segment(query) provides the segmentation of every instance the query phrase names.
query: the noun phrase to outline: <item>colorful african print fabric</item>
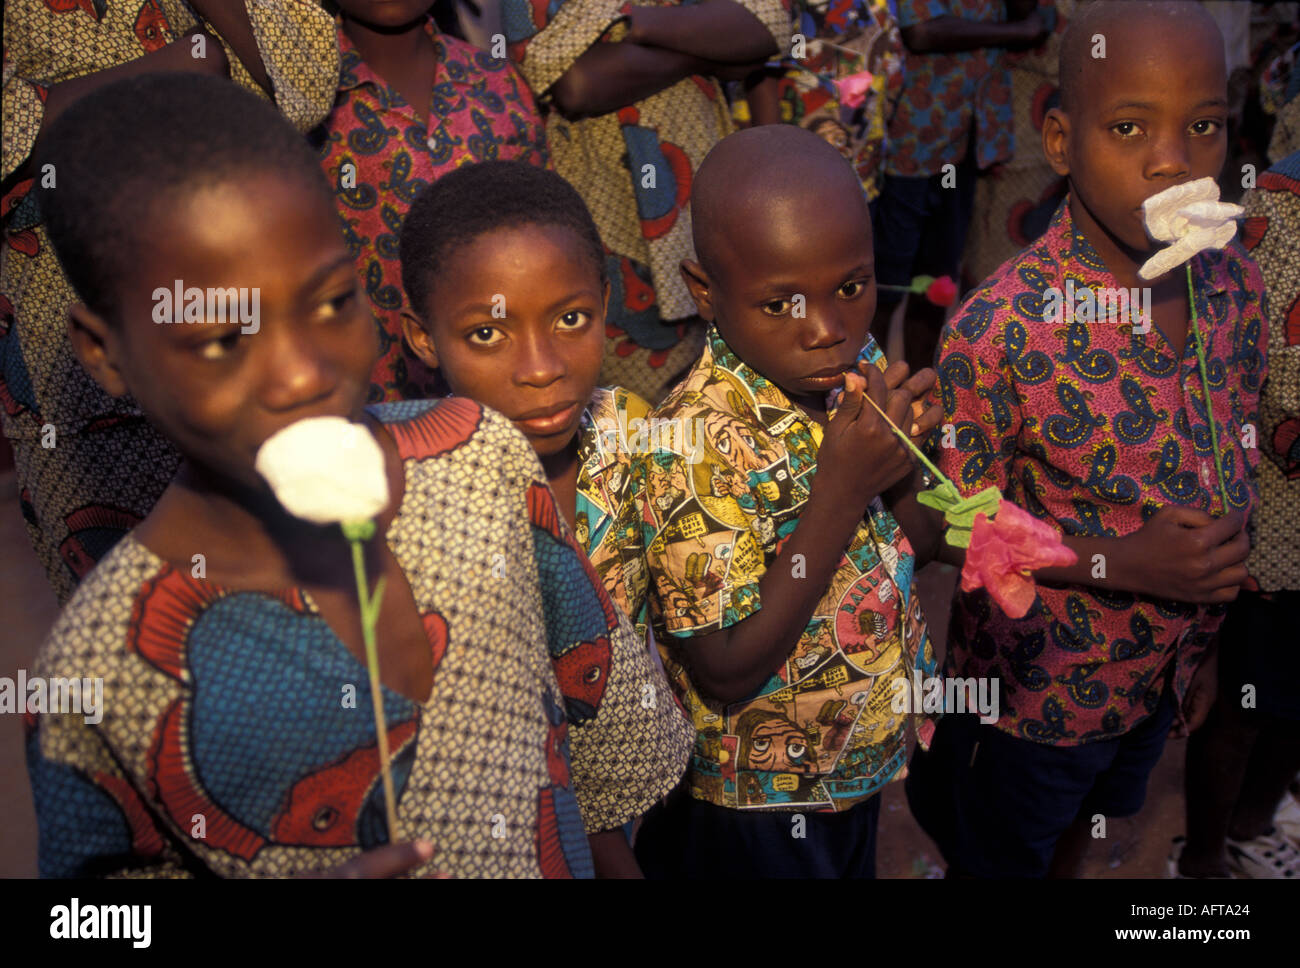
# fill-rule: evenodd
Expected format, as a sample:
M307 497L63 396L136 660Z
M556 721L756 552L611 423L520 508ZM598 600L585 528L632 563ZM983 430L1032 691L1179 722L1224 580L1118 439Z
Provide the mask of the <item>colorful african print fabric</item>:
M647 402L624 388L597 388L583 413L580 428L576 518L576 539L591 559L599 578L615 603L631 618L644 640L646 593L644 564L631 494L631 453L648 445L648 435L642 433L651 408Z
M775 386L743 363L711 327L704 355L686 378L651 415L661 422L653 450L634 457L636 500L650 582L650 612L668 673L698 732L690 773L693 797L731 808L843 811L868 798L904 769L906 713L894 712L895 681L932 674L935 664L914 581L915 554L892 515L876 500L842 556L834 576L798 642L751 699L724 705L703 696L691 681L680 650L689 637L730 627L761 609L760 579L796 527L809 496L823 431ZM882 366L884 357L870 338L861 357Z
M1174 504L1224 514L1193 340L1177 355L1154 323L1145 335L1134 331L1128 308L1140 291L1121 290L1093 247L1073 225L1067 201L1061 204L1046 235L980 286L944 329L937 365L946 424L954 426L955 446L939 448L936 464L967 495L995 484L1006 498L1067 535L1118 537L1134 533L1162 506ZM1074 585L1039 583L1037 599L1024 619L1012 620L993 604L986 591L958 592L953 603L946 673L1001 679L1001 713L997 728L1039 743L1070 746L1124 734L1157 708L1168 663L1175 662L1173 683L1180 703L1224 609ZM1231 509L1247 515L1257 500L1252 470L1260 459L1247 427L1259 428L1259 393L1266 369L1267 329L1259 270L1234 242L1225 251L1200 253L1191 263L1201 330L1205 336L1212 405Z
M402 284L398 242L402 223L418 191L461 164L497 160L516 160L546 166L545 134L530 91L513 66L450 36L438 34L430 17L425 28L437 50L437 66L429 119L417 118L412 107L365 63L341 25L337 30L342 62L338 99L327 121L311 135L319 148L326 177L335 188L337 205L346 227L344 231L378 326L381 350L371 378L369 402L440 396L443 389L435 374L403 343L400 313L411 308Z
M886 127L901 91L903 46L888 0L793 0L794 30L805 38L807 57L782 60L778 88L782 121L799 125L828 141L854 166L869 201L879 197L882 179ZM870 86L857 106L843 105L836 82L865 71L871 73ZM735 120L744 124L750 120L748 106L742 98L734 103Z
M67 600L78 582L122 535L148 513L180 464L174 448L145 421L134 400L110 398L77 363L65 332L68 306L77 298L59 265L41 222L30 178L13 185L0 204L6 238L0 260L0 419L14 452L23 513L35 549L61 603ZM7 180L28 160L43 120L45 92L50 85L131 62L168 44L197 25L193 14L182 0L77 0L12 0L4 6L3 166L0 173ZM307 131L327 115L337 88L338 60L333 21L313 0L286 0L277 4L249 3L251 23L276 94L275 105L300 131ZM226 49L234 81L264 96L234 53Z
M464 877L591 876L587 833L611 829L637 816L677 784L694 734L674 703L643 701L669 688L565 527L531 446L505 418L464 399L382 403L370 411L387 425L404 460L406 494L385 538L404 571L428 635L434 668L433 693L423 706L386 688L382 697L391 741L400 838L428 838L438 851L426 868ZM40 831L41 875L278 876L329 869L388 841L367 672L331 630L308 593L298 588L260 593L223 588L164 562L128 535L88 577L58 621L38 659L37 676L103 677L102 722L89 726L80 715L35 710L28 715L28 760Z
M1061 36L1077 0L1039 0L1040 9L1055 9L1056 28L1039 48L1005 54L1011 85L1011 100L1014 122L1013 153L1007 160L993 166L976 180L974 205L963 256L963 272L972 288L1042 235L1068 189L1067 180L1054 172L1042 152L1042 129L1047 111L1059 106L1058 59Z
M1263 456L1257 468L1260 497L1252 523L1252 553L1247 565L1252 578L1262 591L1300 590L1300 262L1297 258L1297 241L1300 237L1300 151L1282 160L1259 177L1256 187L1242 199L1247 216L1241 228L1242 240L1260 268L1268 293L1272 319L1267 346L1268 376L1261 395L1258 445Z
M965 157L973 125L977 167L983 169L1011 157L1014 149L1010 83L1002 48L983 48L964 52L918 54L907 50L903 64L904 83L896 111L890 123L886 174L915 177L940 174L945 164L959 164ZM995 0L898 0L898 22L901 29L946 16L978 22L1005 22L1005 5Z
M570 123L552 110L547 119L547 139L555 170L580 191L611 254L609 269L612 288L606 322L608 337L602 383L624 386L651 402L661 399L671 382L698 357L705 332L679 271L680 260L693 257L689 203L693 174L711 147L733 130L728 107L718 82L697 75L611 114ZM503 0L504 27L511 57L540 99L589 47L601 41L617 42L625 33L625 0L557 0L549 5L523 0ZM789 48L789 12L780 0L736 0L767 26L780 50Z

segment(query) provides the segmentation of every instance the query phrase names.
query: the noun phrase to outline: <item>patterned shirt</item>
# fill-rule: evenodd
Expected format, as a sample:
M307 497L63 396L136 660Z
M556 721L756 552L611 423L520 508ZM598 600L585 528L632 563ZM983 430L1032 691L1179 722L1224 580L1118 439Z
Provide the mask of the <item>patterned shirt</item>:
M0 256L0 421L14 449L22 508L30 537L60 602L66 601L79 581L123 534L149 512L177 468L180 457L168 441L146 421L134 399L109 397L77 362L66 333L67 309L78 299L59 264L40 217L31 177L12 185L0 204L5 237ZM197 25L194 13L183 0L6 0L4 6L3 129L0 176L7 180L29 159L42 125L47 91L54 84L132 62L169 44ZM327 116L337 86L338 59L332 20L315 0L247 4L249 18L262 60L274 87L276 108L304 133ZM225 46L232 79L243 88L266 97L236 55Z
M1295 254L1300 230L1300 151L1287 157L1259 177L1257 186L1242 199L1248 215L1242 226L1242 241L1257 262L1267 287L1274 323L1269 329L1267 349L1268 377L1261 396L1258 444L1264 457L1258 465L1260 500L1252 521L1252 553L1247 565L1253 580L1263 592L1300 590L1300 263Z
M592 863L585 833L611 829L637 816L674 786L684 767L693 734L674 703L645 703L646 688L667 694L668 685L604 591L561 518L533 449L505 418L464 399L389 403L371 409L393 435L405 464L406 490L386 540L406 576L429 639L434 669L432 696L424 705L384 688L400 836L433 841L437 851L427 867L460 876L591 876ZM279 876L331 868L387 840L367 670L336 637L306 590L236 591L176 569L128 535L88 577L58 621L38 658L37 676L103 677L102 721L28 706L28 759L40 833L40 870L45 877L97 874Z
M725 705L703 696L692 682L678 650L685 638L733 626L762 608L759 581L799 522L816 470L823 428L791 403L779 388L745 365L711 327L703 357L651 417L662 422L648 453L634 457L636 500L650 579L650 610L668 674L699 731L689 777L694 797L730 808L845 810L875 793L904 767L906 714L894 711L895 681L909 682L915 668L926 676L935 668L928 633L913 583L914 553L892 515L877 500L857 529L811 619L786 658L751 698ZM883 366L883 356L870 338L861 357Z
M902 42L888 0L794 0L795 29L806 39L806 57L781 59L784 71L777 80L782 121L798 125L818 135L836 147L855 168L869 202L878 197L883 174L886 123L893 114L902 86ZM873 77L862 103L852 107L842 103L836 82L867 70ZM748 106L742 97L734 102L737 121L750 121Z
M608 250L611 291L606 322L608 335L602 381L627 387L650 401L661 398L670 380L691 364L699 352L704 327L686 325L697 312L678 270L682 258L694 258L689 203L693 174L712 146L734 130L723 92L715 79L694 76L616 112L571 123L552 110L547 120L547 136L556 171L580 191ZM626 0L554 0L550 4L524 0L502 0L502 16L510 55L540 99L547 103L550 90L588 48L598 42L617 42L625 35ZM790 30L787 0L736 0L766 26L780 50L788 49ZM677 0L666 0L654 5L677 6Z
M981 170L1011 157L1014 149L1010 80L1003 50L992 47L959 52L916 53L908 50L904 62L904 87L889 129L889 149L886 161L886 174L919 177L939 174L944 164L958 164L965 158L973 122L977 165ZM900 29L949 15L974 22L1005 22L1005 5L995 0L898 0Z
M1163 505L1178 505L1223 513L1196 355L1190 334L1180 358L1154 325L1142 336L1125 313L1096 313L1097 296L1105 292L1108 308L1118 299L1118 284L1088 240L1074 228L1066 200L1041 239L986 280L945 327L937 366L946 423L952 425L956 445L939 449L936 464L966 494L996 484L1006 498L1067 535L1117 537L1134 533ZM1043 744L1070 746L1123 734L1156 708L1171 660L1177 697L1181 700L1208 642L1222 620L1223 606L1205 606L1088 587L1039 582L1037 601L1020 621L1007 618L982 589L954 597L946 672L1001 679L1000 729ZM1252 470L1259 459L1246 426L1258 427L1267 334L1259 270L1235 243L1222 252L1202 252L1191 261L1201 330L1205 334L1212 405L1232 509L1248 514L1256 499Z
M340 24L337 33L343 63L337 102L321 129L313 132L327 177L336 190L336 200L379 331L381 351L371 377L369 401L433 397L441 393L435 373L404 345L400 314L410 306L401 281L399 242L401 224L418 191L445 173L464 164L492 160L521 160L545 167L547 154L541 119L525 82L510 64L457 39L437 33L431 17L424 26L438 53L430 117L418 118L410 104L367 65Z

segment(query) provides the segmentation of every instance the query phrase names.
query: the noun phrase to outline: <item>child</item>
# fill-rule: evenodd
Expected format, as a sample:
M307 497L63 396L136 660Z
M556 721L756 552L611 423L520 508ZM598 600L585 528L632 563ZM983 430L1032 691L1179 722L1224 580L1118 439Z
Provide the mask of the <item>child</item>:
M713 145L733 130L719 78L743 78L789 45L789 11L783 0L716 0L630 4L617 0L502 0L501 10L509 54L547 110L548 141L556 171L580 191L610 252L611 293L603 378L657 403L698 355L705 333L676 267L691 252L689 196L693 173Z
M46 0L9 0L4 4L3 99L4 130L0 166L5 255L0 261L0 420L14 452L22 511L33 546L61 604L112 545L150 510L174 474L181 458L128 398L113 399L103 392L77 363L66 335L68 307L77 300L48 240L33 188L57 186L60 173L34 165L42 139L61 111L89 91L122 78L148 72L183 71L226 77L246 88L273 97L277 107L301 132L311 129L329 112L339 68L331 21L315 0L244 4L220 0L194 0L188 3L57 3Z
M1062 292L1142 290L1137 271L1156 249L1144 230L1142 202L1168 187L1219 173L1225 154L1226 85L1222 42L1214 23L1196 4L1132 4L1087 6L1067 28L1060 59L1061 107L1048 113L1043 149L1071 189L1044 236L983 284L944 331L938 365L949 446L938 450L939 468L967 494L995 484L1004 496L1059 530L1079 559L1074 566L1041 571L1037 600L1023 619L1009 620L982 590L955 596L946 672L1001 680L1001 717L990 726L959 715L942 720L930 752L917 755L907 787L913 811L944 852L952 875L1007 877L1075 876L1097 820L1133 815L1143 804L1146 782L1176 717L1194 729L1213 702L1214 664L1205 651L1246 574L1244 524L1255 498L1251 470L1258 460L1245 427L1257 427L1266 335L1259 271L1235 244L1190 260L1229 504L1223 507L1189 317L1187 272L1182 265L1150 283L1151 327L1143 334L1141 312L1050 315Z
M680 434L634 460L655 630L666 664L699 732L685 795L646 816L636 853L648 876L873 876L879 790L905 765L905 717L892 708L897 682L934 665L913 582L914 552L893 514L877 498L897 506L911 487L909 454L862 393L918 438L937 423L937 406L912 424L909 404L935 380L930 370L904 381L905 365L880 374L883 359L869 332L874 300L870 219L860 181L836 149L807 130L779 124L749 129L721 141L702 165L693 192L695 260L681 269L702 317L712 324L704 354L651 418L673 422ZM846 396L837 411L828 410L826 394L842 387ZM680 445L695 436L698 449Z
M601 240L580 196L561 176L518 162L490 162L458 168L419 194L404 224L401 241L403 280L415 311L404 318L408 343L430 367L440 370L453 392L505 413L529 440L540 459L562 515L574 531L616 604L634 621L644 642L644 572L627 513L628 437L648 413L648 404L626 390L598 388L609 286ZM597 867L634 873L636 863L618 834L611 837L612 858L597 857ZM688 721L675 715L673 734L686 750L694 737Z
M432 843L436 868L457 876L590 876L593 862L584 830L606 831L638 815L676 782L683 752L664 739L673 710L643 703L644 690L663 684L572 542L532 451L505 418L465 400L409 402L362 409L377 341L329 195L310 148L267 107L215 80L149 76L98 92L73 107L51 135L48 157L60 172L59 189L44 196L51 234L84 302L74 307L72 329L78 357L109 394L131 393L186 459L155 509L88 577L52 631L39 659L39 675L103 678L103 722L35 709L27 750L39 824L41 873L68 876L100 873L290 875L348 866L364 848L411 837ZM363 423L384 451L392 499L375 523L386 540L367 542L368 573L387 584L377 631L401 830L385 829L353 571L339 529L308 524L286 514L253 467L263 440L304 417L337 416ZM231 286L258 295L256 332L210 317L202 324L157 326L154 291ZM118 129L135 133L109 157L90 149ZM428 849L407 861L427 871Z
M504 56L496 57L437 30L426 0L336 0L341 12L336 29L342 62L337 100L326 122L314 133L327 179L336 189L336 200L379 332L380 356L372 376L368 402L441 396L443 386L402 341L402 313L409 308L402 288L398 252L399 228L419 188L464 164L499 159L519 159L542 167L548 161L544 133L532 96L524 80Z

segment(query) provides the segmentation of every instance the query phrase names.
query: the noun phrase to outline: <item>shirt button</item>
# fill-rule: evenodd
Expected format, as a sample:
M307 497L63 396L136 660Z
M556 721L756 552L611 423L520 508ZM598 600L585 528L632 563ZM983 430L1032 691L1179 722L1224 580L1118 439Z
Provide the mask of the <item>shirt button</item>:
M1210 482L1210 473L1208 465L1206 462L1202 461L1200 466L1201 468L1201 478L1203 483L1208 485Z

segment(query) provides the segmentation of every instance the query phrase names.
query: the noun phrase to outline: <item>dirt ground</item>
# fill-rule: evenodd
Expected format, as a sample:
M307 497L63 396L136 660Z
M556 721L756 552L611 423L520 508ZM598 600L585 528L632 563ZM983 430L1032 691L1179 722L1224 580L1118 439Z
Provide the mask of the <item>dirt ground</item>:
M17 488L12 471L0 472L0 630L0 676L15 677L18 669L28 669L57 612L55 600L31 548L18 507ZM1171 839L1183 831L1183 741L1170 741L1151 780L1146 805L1137 818L1111 821L1107 838L1094 843L1085 868L1088 877L1127 878L1163 877ZM36 872L36 828L23 752L21 715L0 715L0 877L33 877ZM894 783L883 794L877 873L882 877L933 878L942 877L941 859L931 840L918 828L909 813L900 783ZM956 571L934 564L920 573L921 592L938 648L942 647Z

